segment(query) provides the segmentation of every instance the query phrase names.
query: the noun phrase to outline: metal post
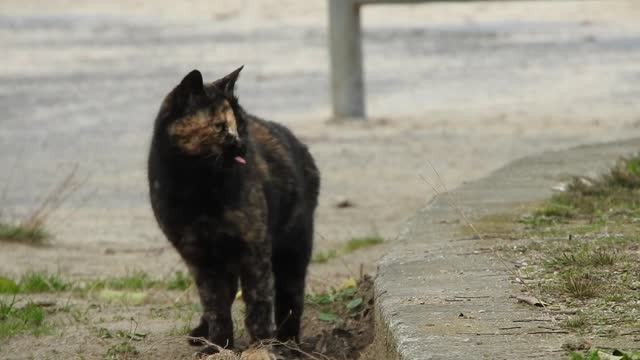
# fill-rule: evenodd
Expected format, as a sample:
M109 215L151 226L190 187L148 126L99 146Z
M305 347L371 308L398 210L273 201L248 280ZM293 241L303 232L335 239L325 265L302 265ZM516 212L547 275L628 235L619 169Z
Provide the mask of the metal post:
M331 84L333 108L333 114L335 118L356 118L365 119L364 85L363 76L360 19L360 5L357 1L347 0L329 0L329 32L331 75Z

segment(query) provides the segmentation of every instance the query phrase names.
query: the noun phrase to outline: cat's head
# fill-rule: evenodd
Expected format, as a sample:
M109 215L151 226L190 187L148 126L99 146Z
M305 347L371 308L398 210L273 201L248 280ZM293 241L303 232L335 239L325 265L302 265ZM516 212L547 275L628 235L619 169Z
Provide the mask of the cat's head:
M210 158L216 163L229 165L245 163L244 157L246 150L246 125L240 114L237 99L234 93L234 87L242 66L228 75L209 84L204 84L201 73L197 70L191 71L167 96L161 108L161 131L165 131L171 145L179 151L189 156Z

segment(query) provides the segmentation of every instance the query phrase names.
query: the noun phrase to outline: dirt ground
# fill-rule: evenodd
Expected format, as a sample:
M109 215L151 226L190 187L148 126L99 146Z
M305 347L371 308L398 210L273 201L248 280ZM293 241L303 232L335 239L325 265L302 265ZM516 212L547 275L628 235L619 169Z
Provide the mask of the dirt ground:
M77 165L81 187L46 223L54 236L48 246L35 247L0 242L0 274L16 276L30 270L49 270L76 279L101 277L139 270L161 277L183 268L179 258L159 233L149 209L145 179L145 159L152 121L162 96L190 69L200 67L209 81L244 63L246 67L239 82L240 100L250 112L285 123L308 144L322 171L322 191L317 217L316 248L320 251L338 249L351 237L378 234L387 239L384 245L339 256L327 263L311 265L309 290L321 291L347 278L358 278L361 263L365 273L375 272L375 260L389 247L407 219L428 202L435 192L420 176L437 183L432 164L449 188L478 178L516 158L541 151L640 135L639 70L640 8L635 1L570 1L554 3L552 12L547 2L449 4L367 7L363 13L369 122L339 124L330 122L326 44L326 2L289 0L239 1L93 1L57 0L48 2L7 0L0 3L0 41L6 49L0 72L0 190L3 218L17 218L35 208L42 197ZM35 340L54 343L69 354L90 343L77 343L78 334L68 331L61 337ZM354 206L339 209L336 205L347 198ZM173 325L156 321L160 334Z
M3 359L179 359L193 358L201 346L188 346L186 334L199 320L199 312L195 290L190 288L183 292L155 290L148 291L144 303L133 303L125 299L106 301L97 294L85 294L81 296L68 291L54 296L44 294L28 296L29 300L39 304L46 312L47 323L50 328L41 336L19 335L4 344L0 342L0 353ZM332 360L355 359L373 340L373 280L365 275L347 295L335 301L325 302L314 300L312 296L307 302L302 331L303 337L301 346L276 347L274 351L281 359L328 359ZM234 306L234 321L236 342L234 352L225 351L206 360L239 360L239 352L247 349L248 342L242 326L244 310L240 300ZM328 312L336 316L335 321L320 320L320 312ZM348 310L345 305L354 299L360 299L360 305ZM23 306L27 303L22 295L16 306ZM0 296L3 301L11 296ZM226 352L230 357L220 356Z

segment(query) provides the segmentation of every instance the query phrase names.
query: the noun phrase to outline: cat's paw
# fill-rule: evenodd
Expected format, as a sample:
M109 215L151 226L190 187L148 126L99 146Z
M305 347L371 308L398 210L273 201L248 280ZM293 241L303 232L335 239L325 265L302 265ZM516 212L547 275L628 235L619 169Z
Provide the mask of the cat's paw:
M188 339L189 344L193 346L200 346L205 344L209 334L208 323L202 318L200 324L189 332Z

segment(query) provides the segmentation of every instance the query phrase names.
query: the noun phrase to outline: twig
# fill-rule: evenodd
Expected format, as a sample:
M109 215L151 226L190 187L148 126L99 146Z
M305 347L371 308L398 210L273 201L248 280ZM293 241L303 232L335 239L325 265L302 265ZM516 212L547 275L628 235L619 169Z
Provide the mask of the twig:
M454 298L467 299L479 299L490 298L490 296L454 296Z
M45 197L37 208L30 213L22 222L22 226L32 229L36 229L40 228L50 215L54 212L73 194L82 186L87 179L85 179L81 182L75 182L78 166L76 163L70 173L52 190Z
M515 320L513 320L511 321L517 323L530 322L550 322L553 320L545 319L519 319Z

